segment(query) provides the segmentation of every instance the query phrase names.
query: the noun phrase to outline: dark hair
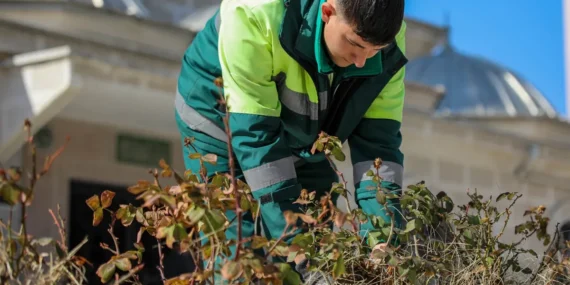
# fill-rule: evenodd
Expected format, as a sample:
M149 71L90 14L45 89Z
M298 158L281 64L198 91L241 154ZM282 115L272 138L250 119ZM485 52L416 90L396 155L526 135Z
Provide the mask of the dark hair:
M368 43L376 45L383 45L392 43L400 29L404 18L404 0L337 0L337 9L340 9L341 14L347 22L355 26L355 33Z

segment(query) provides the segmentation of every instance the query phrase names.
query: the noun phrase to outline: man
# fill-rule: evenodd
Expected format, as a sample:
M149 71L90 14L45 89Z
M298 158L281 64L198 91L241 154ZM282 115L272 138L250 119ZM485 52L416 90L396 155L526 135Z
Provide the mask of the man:
M200 153L215 153L218 157L218 165L208 167L209 176L217 172L228 172L228 155L223 120L226 107L220 104L220 89L213 83L220 75L223 79L223 91L230 114L229 124L237 167L238 178L246 180L255 198L261 202L261 219L266 237L277 239L282 233L285 224L283 210L296 210L296 205L292 203L299 195L302 188L321 193L328 191L337 177L322 153L311 154L310 150L319 133L323 131L349 143L354 171L357 204L368 214L380 216L389 221L383 207L375 199L376 193L366 188L374 184L366 173L372 166L375 158L382 158L383 164L380 173L383 179L383 187L399 194L402 185L403 155L400 150L401 140L400 128L404 101L405 30L406 26L403 20L404 0L223 0L220 9L196 37L184 56L179 80L176 101L176 118L182 138L191 137L196 139L194 145ZM251 215L245 215L242 235L247 236L253 235L254 227ZM196 172L199 168L199 162L188 158L191 149L184 148L185 166ZM399 201L389 201L399 227L401 222ZM361 234L364 238L373 228L370 222L361 226ZM236 233L229 231L228 236L235 239Z

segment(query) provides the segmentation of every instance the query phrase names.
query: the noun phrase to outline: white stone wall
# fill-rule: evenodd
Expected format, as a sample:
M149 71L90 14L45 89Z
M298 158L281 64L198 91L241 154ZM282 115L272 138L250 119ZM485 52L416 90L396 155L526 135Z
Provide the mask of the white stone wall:
M43 236L47 235L55 238L59 238L58 232L48 211L50 209L56 211L59 202L62 214L65 218L69 217L69 185L71 179L78 179L90 182L106 184L130 186L136 184L138 180L143 179L152 181L152 177L148 173L148 168L118 163L116 159L115 150L116 134L124 131L132 133L128 130L119 130L107 127L60 119L56 119L47 125L53 132L53 144L47 149L38 150L40 164L43 165L44 156L51 154L63 144L66 136L70 136L71 140L63 153L53 165L49 173L39 181L34 202L29 211L29 232L33 235ZM183 165L181 144L178 137L162 138L172 141L172 166L179 171L183 171ZM26 152L25 166L29 169L29 156ZM141 133L135 133L136 135L149 136Z

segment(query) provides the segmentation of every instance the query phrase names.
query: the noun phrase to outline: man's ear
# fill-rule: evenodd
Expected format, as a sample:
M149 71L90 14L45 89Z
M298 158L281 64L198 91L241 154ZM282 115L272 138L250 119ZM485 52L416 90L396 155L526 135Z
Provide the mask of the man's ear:
M321 5L322 15L322 20L326 23L328 23L330 21L331 17L335 15L336 14L336 10L333 3L335 1L326 1Z

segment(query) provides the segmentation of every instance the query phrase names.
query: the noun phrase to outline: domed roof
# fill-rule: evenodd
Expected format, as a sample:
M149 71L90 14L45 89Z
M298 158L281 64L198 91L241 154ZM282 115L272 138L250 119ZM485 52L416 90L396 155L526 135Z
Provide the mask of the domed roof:
M531 84L510 70L487 60L461 54L453 49L449 44L445 44L440 53L411 60L406 67L406 80L432 86L443 86L445 90L443 97L437 106L435 111L437 115L444 115L474 117L518 117L539 116L556 117L556 111L544 96Z

